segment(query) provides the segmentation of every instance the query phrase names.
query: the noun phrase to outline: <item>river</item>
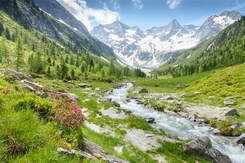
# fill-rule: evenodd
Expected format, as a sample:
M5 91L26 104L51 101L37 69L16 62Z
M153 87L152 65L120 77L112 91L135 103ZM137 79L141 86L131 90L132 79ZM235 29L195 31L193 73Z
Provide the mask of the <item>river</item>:
M133 115L138 116L144 118L151 118L149 117L155 118L156 127L163 129L167 133L178 137L183 140L189 139L193 139L199 137L208 136L211 140L213 147L219 150L223 153L229 156L231 160L235 163L245 163L245 149L242 145L238 145L234 143L234 138L231 138L222 136L218 136L213 134L213 128L207 125L203 124L201 125L181 117L168 115L168 114L151 109L148 108L143 105L137 103L137 101L133 99L127 102L127 93L130 88L133 87L133 83L127 83L122 87L114 90L108 97L115 101L119 103L121 108L128 111L132 112Z

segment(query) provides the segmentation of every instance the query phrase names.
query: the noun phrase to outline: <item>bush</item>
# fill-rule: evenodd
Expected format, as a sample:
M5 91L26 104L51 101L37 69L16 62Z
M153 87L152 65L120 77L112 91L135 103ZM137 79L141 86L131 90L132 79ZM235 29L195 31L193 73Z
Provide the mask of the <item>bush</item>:
M39 97L33 98L35 97L26 97L25 99L21 99L17 101L14 107L16 110L31 109L37 112L40 117L47 119L53 106L51 102L45 99L43 99Z
M53 110L52 116L49 116L50 120L54 122L55 126L62 130L62 135L67 142L72 144L73 147L77 147L81 146L83 138L83 134L81 129L81 125L83 124L85 119L84 116L82 109L78 107L76 103L69 100L68 96L65 94L58 94L52 93L51 96L54 99L58 100L58 104Z

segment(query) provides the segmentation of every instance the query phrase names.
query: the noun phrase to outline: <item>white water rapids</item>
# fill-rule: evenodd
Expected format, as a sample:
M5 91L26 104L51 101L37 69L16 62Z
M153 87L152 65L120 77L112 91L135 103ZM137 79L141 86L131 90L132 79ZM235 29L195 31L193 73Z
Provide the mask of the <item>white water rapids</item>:
M139 104L138 105L136 100L130 100L130 102L126 101L127 97L127 93L129 89L134 85L130 83L126 83L123 87L113 90L112 94L108 95L108 97L115 101L119 103L121 108L128 111L131 111L133 115L138 116L144 118L155 118L156 126L164 130L165 132L178 137L181 139L193 139L199 137L208 136L211 140L213 147L219 150L223 153L229 156L234 163L245 163L245 149L242 145L238 145L234 143L234 138L231 138L222 136L218 136L213 134L213 128L204 124L202 125L192 122L184 118L176 116L172 116L162 112L156 111L152 109L147 108L143 105Z

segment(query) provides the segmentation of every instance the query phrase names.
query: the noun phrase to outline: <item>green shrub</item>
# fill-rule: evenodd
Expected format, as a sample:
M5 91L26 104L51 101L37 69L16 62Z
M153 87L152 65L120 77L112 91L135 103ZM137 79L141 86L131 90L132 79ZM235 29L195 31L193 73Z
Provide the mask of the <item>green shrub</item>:
M32 97L26 97L28 98L21 99L17 101L14 107L16 110L31 109L37 112L39 116L46 119L47 118L48 118L51 108L52 110L53 104L51 102L45 99L44 99L37 97L36 98Z

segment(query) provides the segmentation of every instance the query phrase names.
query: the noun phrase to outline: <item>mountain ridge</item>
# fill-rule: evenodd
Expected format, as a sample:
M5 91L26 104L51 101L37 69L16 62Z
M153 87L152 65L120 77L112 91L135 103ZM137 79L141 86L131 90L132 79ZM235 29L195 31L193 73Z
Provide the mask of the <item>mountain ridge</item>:
M117 24L121 24L121 28L118 33L118 28L112 28L115 22L110 24L104 25L100 25L94 28L91 32L91 34L114 49L114 51L118 58L122 60L125 63L132 67L137 67L154 69L163 64L177 55L182 51L191 48L208 39L209 38L214 36L222 30L233 23L241 17L241 14L235 11L223 11L220 15L216 16L216 15L209 17L199 28L196 26L191 24L187 25L180 25L178 21L175 19L168 24L164 26L160 27L153 27L145 31L140 28L137 30L117 20ZM227 23L226 20L230 20Z

